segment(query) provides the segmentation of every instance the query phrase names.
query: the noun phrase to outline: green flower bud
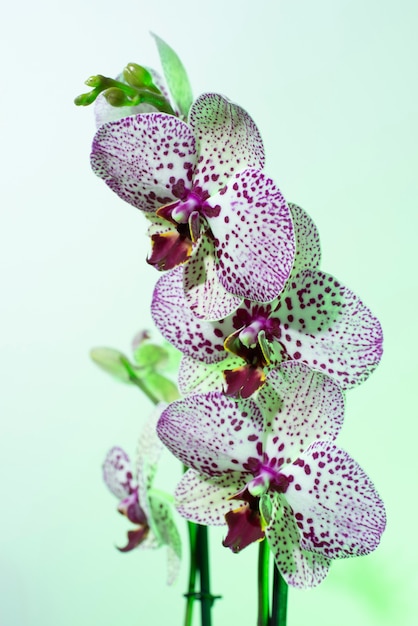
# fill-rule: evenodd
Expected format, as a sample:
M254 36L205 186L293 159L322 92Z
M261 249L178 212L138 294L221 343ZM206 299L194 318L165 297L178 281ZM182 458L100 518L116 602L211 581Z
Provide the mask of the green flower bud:
M117 87L111 87L104 91L103 90L103 94L107 101L110 105L115 107L130 106L135 105L134 99L130 97L121 89Z
M151 91L159 92L158 88L154 85L152 76L150 72L143 67L135 63L130 63L123 69L123 76L126 82L133 87L140 89L146 88Z

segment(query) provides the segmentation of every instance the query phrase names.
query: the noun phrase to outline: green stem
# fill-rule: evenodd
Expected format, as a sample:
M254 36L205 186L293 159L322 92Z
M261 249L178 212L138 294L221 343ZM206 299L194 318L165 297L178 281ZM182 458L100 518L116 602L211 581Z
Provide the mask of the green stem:
M258 613L257 626L268 626L269 622L269 557L270 551L269 546L266 540L262 540L259 545L258 562Z
M121 361L127 372L129 376L130 381L138 387L150 400L153 404L157 405L159 402L158 398L152 394L152 393L141 379L137 377L135 372L132 367L128 359L121 357Z
M276 565L274 567L272 602L272 614L269 626L286 626L287 612L287 604L288 586L281 575Z
M157 405L159 401L157 397L152 394L152 393L146 386L142 380L134 376L132 378L130 375L130 378L131 382L137 386L150 400L153 404Z
M188 591L186 595L186 611L185 615L184 626L192 626L193 609L195 597L196 578L197 570L196 548L197 530L197 525L193 523L189 522L187 523L189 536L190 558L189 578L188 587Z
M196 553L198 566L200 573L200 580L201 622L201 626L211 626L211 610L213 602L215 598L211 595L210 588L209 556L208 545L208 530L206 526L198 525L197 528L197 548Z

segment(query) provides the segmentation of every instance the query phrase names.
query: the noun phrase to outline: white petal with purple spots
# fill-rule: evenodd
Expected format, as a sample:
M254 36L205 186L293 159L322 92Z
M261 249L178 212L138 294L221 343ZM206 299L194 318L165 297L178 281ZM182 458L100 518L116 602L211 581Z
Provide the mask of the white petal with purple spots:
M158 435L173 454L186 465L209 477L220 475L226 471L235 471L245 467L249 458L258 458L261 452L263 419L259 409L252 400L235 401L218 392L211 392L206 394L196 394L171 403L161 416L157 426Z
M210 198L210 204L214 211L207 218L215 240L218 278L228 292L258 302L267 302L276 298L283 288L292 268L295 252L295 244L292 220L288 206L280 191L271 180L259 171L250 169L237 173L221 192Z
M321 255L320 242L318 229L312 219L304 209L293 203L288 203L294 226L296 250L292 271L292 275L297 273L305 269L316 269L320 266Z
M355 294L330 275L320 271L305 270L290 279L280 298L274 316L280 320L281 330L280 343L290 358L302 361L310 366L331 376L345 389L352 387L364 381L377 366L382 354L382 331L378 320Z
M324 579L328 572L330 560L323 555L308 552L300 548L300 535L293 512L283 496L277 494L272 497L272 521L265 530L266 537L278 568L284 579L289 585L300 588L308 588L316 586Z
M149 492L152 486L157 468L158 462L163 451L164 447L156 432L156 428L157 422L162 412L167 405L164 403L159 403L156 407L144 426L142 430L138 441L136 463L137 471L138 493L138 498L145 513L148 518L152 519L149 500Z
M128 117L105 124L98 129L93 142L91 158L91 164L94 172L107 183L109 187L125 201L144 211L154 211L161 206L183 197L187 189L191 189L191 182L197 158L193 133L189 126L174 116L157 113L149 113Z
M130 459L126 452L122 448L115 446L108 453L103 464L103 478L105 483L111 492L120 500L130 495L136 487L136 483L133 477L132 467Z
M214 240L205 232L194 248L193 254L188 263L184 266L184 292L187 305L196 317L206 320L218 320L226 317L236 310L241 303L243 299L227 292L219 280L216 270Z
M235 172L249 167L262 169L264 165L264 149L260 134L254 122L245 110L218 94L208 93L200 96L192 105L189 116L189 122L195 133L199 158L195 176L195 185L207 190L211 195L220 190Z
M301 535L301 545L304 549L322 554L329 558L336 558L366 554L376 548L386 524L386 519L384 506L371 481L359 465L345 452L329 442L320 441L314 443L289 467L283 469L284 474L293 478L289 484L285 496L293 510Z
M167 584L172 584L177 577L180 569L181 551L181 539L176 524L175 524L171 508L163 497L153 491L150 498L151 510L152 529L160 544L167 545L167 555L168 565Z
M240 472L231 472L225 475L208 479L204 478L194 470L189 469L184 475L176 488L175 495L177 509L182 516L196 523L210 525L225 525L224 515L229 511L237 507L237 500L229 500L245 483L247 475Z
M219 324L207 322L196 317L189 308L185 298L183 286L183 267L178 267L162 275L158 281L154 290L151 308L151 314L156 325L166 339L186 355L198 358L210 363L216 362L224 359L226 355L223 344L224 331L218 328ZM232 332L232 326L226 322L219 323L226 328L227 332Z
M265 418L265 433L264 450L270 461L270 466L278 468L292 461L314 441L320 439L335 440L340 430L344 416L344 399L339 385L326 375L312 370L304 364L296 362L282 363L278 369L269 372L267 382L258 393L257 401Z

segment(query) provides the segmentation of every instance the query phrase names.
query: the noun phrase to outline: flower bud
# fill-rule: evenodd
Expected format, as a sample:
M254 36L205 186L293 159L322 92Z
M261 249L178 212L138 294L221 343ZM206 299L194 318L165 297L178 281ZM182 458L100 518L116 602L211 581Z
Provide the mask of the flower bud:
M145 88L149 89L153 91L157 90L158 91L153 82L153 79L151 73L143 67L135 63L130 63L123 69L123 75L124 79L127 83L133 87L141 89Z
M136 103L121 89L116 87L110 87L102 93L106 100L111 106L116 107L131 106Z

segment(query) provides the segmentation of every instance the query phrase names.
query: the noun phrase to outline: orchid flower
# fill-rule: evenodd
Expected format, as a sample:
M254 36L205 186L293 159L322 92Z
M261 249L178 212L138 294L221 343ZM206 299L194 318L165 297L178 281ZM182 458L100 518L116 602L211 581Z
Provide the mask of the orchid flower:
M166 404L161 403L156 409L141 434L138 445L136 468L136 473L134 474L129 457L121 447L114 447L108 452L103 465L103 478L108 488L119 500L118 511L136 525L135 529L127 532L128 541L125 547L117 548L122 552L128 552L137 547L148 548L156 548L167 544L168 568L167 584L172 584L177 577L180 565L181 549L180 537L172 515L167 496L153 488L153 483L158 461L164 446L156 435L155 429L157 420Z
M93 171L124 200L143 211L151 222L149 232L152 242L152 253L147 262L161 270L168 270L184 263L183 285L186 301L194 315L203 319L221 319L236 309L244 298L264 302L272 301L282 290L292 267L295 250L292 220L286 201L275 184L260 171L264 164L264 150L259 132L253 120L243 109L217 94L207 93L199 97L191 107L187 123L172 115L161 113L146 113L103 124L98 130L93 142L91 161Z
M174 455L190 468L183 477L176 490L177 509L185 518L201 524L215 525L228 524L228 532L223 544L237 553L254 541L266 539L273 553L278 568L288 584L298 587L314 587L325 577L332 559L368 553L377 547L385 525L384 506L371 481L357 463L345 452L333 444L343 421L343 397L339 386L329 377L298 362L288 362L268 374L268 384L259 391L257 399L234 400L219 392L191 395L168 406L162 414L157 426L158 434Z
M196 318L187 306L182 287L183 269L177 268L160 278L154 291L152 306L153 319L163 336L184 354L179 376L180 388L183 393L225 387L225 394L248 397L264 383L268 369L286 360L300 361L331 376L346 390L364 381L379 363L382 353L382 331L378 320L356 295L331 275L319 270L320 254L319 238L315 225L305 211L296 205L290 203L296 235L296 254L291 274L280 296L271 303L252 302L247 298L235 312L223 319L214 321L203 321Z

